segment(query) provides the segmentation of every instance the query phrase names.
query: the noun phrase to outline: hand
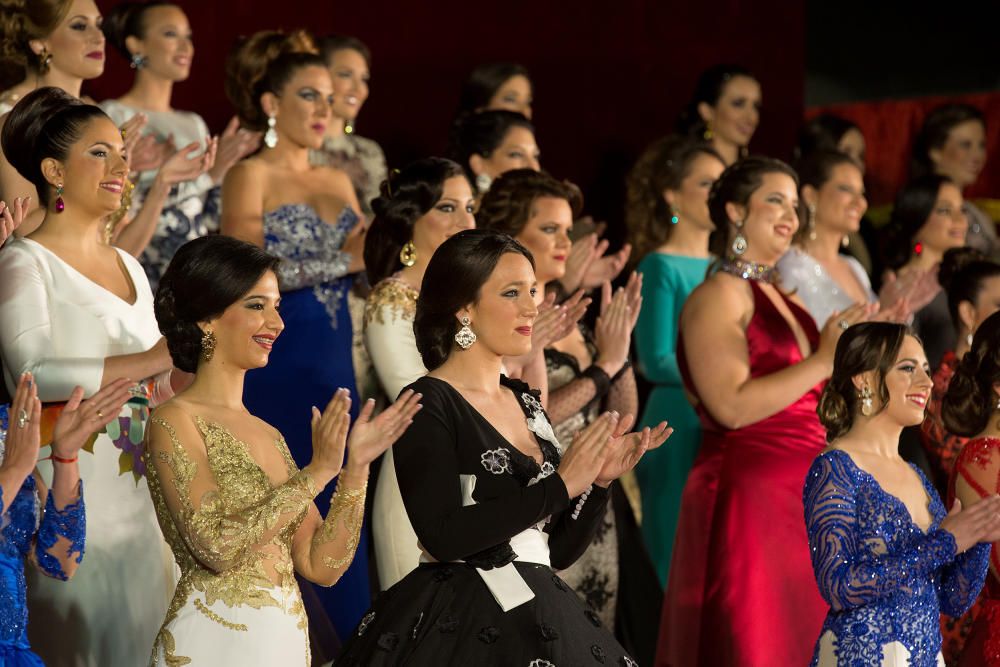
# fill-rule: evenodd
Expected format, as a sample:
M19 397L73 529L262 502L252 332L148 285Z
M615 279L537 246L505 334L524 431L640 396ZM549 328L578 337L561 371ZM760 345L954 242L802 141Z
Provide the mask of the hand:
M910 314L917 312L929 303L942 289L938 281L939 265L931 269L925 270L912 269L898 273L890 271L886 272L879 296L879 300L885 310L891 311L896 308L898 301L906 301Z
M0 246L7 240L26 218L30 196L15 198L13 207L8 207L5 202L0 201Z
M9 429L7 433L5 456L0 468L14 471L26 477L32 473L38 460L40 444L41 403L37 396L37 387L30 373L24 373L20 378L9 412ZM19 420L22 414L27 415L27 420L22 427Z
M237 162L258 150L261 142L262 134L241 128L238 117L234 115L221 135L218 139L218 149L214 166L210 169L209 173L216 184L222 183L226 173Z
M590 298L584 298L584 291L580 290L562 304L554 306L555 294L550 292L538 306L538 313L532 326L531 350L527 353L516 357L505 357L503 362L509 377L521 377L521 371L528 366L539 356L543 355L545 348L569 335L585 313L591 302Z
M610 283L605 282L602 288L601 312L595 327L595 343L598 350L596 364L602 368L609 377L613 377L624 365L629 353L632 331L636 323L641 305L641 288L642 280L640 274L632 273L626 288L620 288L612 295Z
M350 262L348 268L348 273L356 273L365 270L363 254L367 229L364 220L359 220L357 224L347 234L341 249L342 251L350 254Z
M977 502L967 509L963 509L960 501L956 499L949 514L940 524L940 528L949 531L954 537L958 553L962 553L979 543L991 543L1000 540L1000 496L994 494Z
M419 402L423 395L407 389L394 403L375 418L371 419L375 404L374 399L369 399L361 411L350 433L348 441L348 467L352 469L364 468L386 451L402 434L412 422L413 417L422 406Z
M564 275L558 280L568 292L573 292L581 286L584 276L592 263L598 260L608 248L608 242L603 240L599 241L597 233L589 233L573 242L567 257Z
M136 147L144 137L142 130L148 122L148 117L142 113L136 113L119 127L121 133L126 155L126 160L129 161L133 154Z
M833 361L837 343L844 331L852 325L869 320L878 308L878 304L859 303L849 307L842 311L835 311L831 314L820 333L819 345L813 353L825 362L832 373ZM845 322L847 326L842 326Z
M89 437L100 430L118 416L122 406L129 400L134 382L125 378L120 378L102 388L89 399L83 402L84 389L78 386L74 389L55 422L53 433L52 451L55 456L68 459L75 458Z
M615 411L603 414L574 436L571 444L563 456L557 471L567 489L570 499L579 496L593 484L604 465L608 444L619 423L619 416Z
M311 423L313 450L312 458L308 467L320 477L319 481L322 487L339 474L343 466L347 435L350 423L349 409L351 401L348 390L342 388L337 390L322 413L313 405Z
M600 486L607 487L612 482L634 468L647 450L657 448L669 438L673 431L664 420L654 428L646 427L640 432L628 433L635 420L633 415L626 415L619 423L611 438L604 463L594 483Z
M172 135L161 141L153 134L140 136L128 156L129 168L131 173L135 174L159 169L169 157L175 153L177 148Z
M217 138L212 138L208 140L204 151L201 155L192 157L193 153L201 149L201 143L193 142L180 149L164 161L157 174L156 179L163 185L169 186L179 183L194 180L210 169L214 163L217 147Z
M605 256L591 263L584 275L581 286L587 290L595 288L605 282L613 281L625 267L631 253L631 245L627 243L616 253Z

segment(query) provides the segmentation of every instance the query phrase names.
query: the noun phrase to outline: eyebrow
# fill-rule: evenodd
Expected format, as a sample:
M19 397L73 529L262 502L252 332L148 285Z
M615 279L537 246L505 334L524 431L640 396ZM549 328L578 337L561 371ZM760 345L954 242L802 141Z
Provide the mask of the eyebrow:
M118 149L124 150L124 145L123 143L116 146L110 143L103 141L97 141L92 144L91 147L92 148L99 146L103 146L109 149L120 148Z
M521 286L530 284L526 281L514 281L504 285L504 288L515 286ZM537 285L537 281L533 281L535 282L530 283L532 286Z
M264 295L254 294L255 295L250 295L243 298L243 301L249 301L255 299L261 299L266 300L270 297L268 297Z
M899 365L907 362L912 363L918 365L920 365L920 363L917 359L913 358L906 358L898 361L896 365Z

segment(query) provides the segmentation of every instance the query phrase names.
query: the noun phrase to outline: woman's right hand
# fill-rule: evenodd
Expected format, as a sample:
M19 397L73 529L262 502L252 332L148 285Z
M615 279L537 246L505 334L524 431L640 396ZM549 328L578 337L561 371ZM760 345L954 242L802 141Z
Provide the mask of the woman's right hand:
M832 371L834 357L837 344L842 334L852 325L867 321L878 309L878 304L857 303L841 311L834 311L829 317L821 331L819 344L814 354L823 360Z
M4 458L0 468L13 471L26 477L32 473L38 460L40 445L40 433L41 403L37 396L37 387L30 373L22 373L9 412L9 426L6 439ZM22 415L26 420L21 420Z
M956 498L951 510L941 523L940 528L946 530L952 534L955 540L958 553L962 553L979 543L991 543L1000 541L1000 496L994 494L977 502L967 509L963 509L961 502Z
M580 495L593 484L605 463L606 450L616 429L620 417L615 411L603 414L574 436L571 444L563 456L557 471L566 487L569 497L574 498Z
M320 480L322 487L340 473L344 463L346 444L350 423L349 409L351 404L350 393L347 389L342 388L337 390L322 413L314 405L312 409L312 433L313 453L309 467L323 479Z
M58 416L54 426L52 448L52 453L56 456L67 459L75 458L89 437L102 429L119 415L121 408L132 396L131 392L134 382L126 378L119 378L104 387L87 400L83 401L84 391L82 387L77 386Z
M614 377L626 362L629 353L632 331L636 323L641 305L641 276L633 272L625 288L620 288L612 294L610 283L605 282L602 289L601 313L597 320L595 328L595 342L598 352L596 363L610 377Z

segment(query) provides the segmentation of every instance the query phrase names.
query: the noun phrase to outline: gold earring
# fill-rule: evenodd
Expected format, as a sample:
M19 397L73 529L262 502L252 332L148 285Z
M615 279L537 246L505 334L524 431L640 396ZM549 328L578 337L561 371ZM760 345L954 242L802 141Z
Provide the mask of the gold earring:
M705 128L703 132L703 139L706 141L711 141L714 135L710 121L705 121Z
M415 263L417 259L417 253L414 245L411 240L402 246L399 255L399 260L405 267L412 267Z
M217 341L216 338L211 330L205 330L201 339L201 349L202 357L205 362L209 362L213 356Z
M873 412L873 395L871 390L867 384L863 386L859 396L861 399L861 414L867 417L871 416Z

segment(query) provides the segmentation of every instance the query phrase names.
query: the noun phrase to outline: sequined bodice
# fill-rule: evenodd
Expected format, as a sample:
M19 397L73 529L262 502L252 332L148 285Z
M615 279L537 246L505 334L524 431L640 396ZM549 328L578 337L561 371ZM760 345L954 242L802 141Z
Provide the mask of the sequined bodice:
M263 215L263 223L266 251L283 259L296 261L309 260L325 260L331 258L333 253L339 252L349 231L358 221L358 215L349 207L345 207L332 224L325 222L311 205L304 204L285 204Z

